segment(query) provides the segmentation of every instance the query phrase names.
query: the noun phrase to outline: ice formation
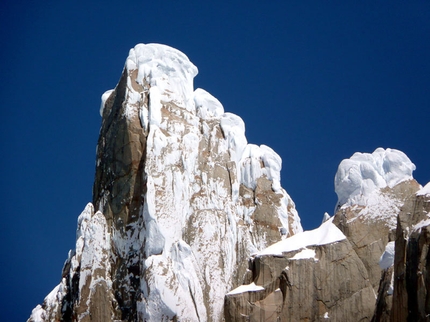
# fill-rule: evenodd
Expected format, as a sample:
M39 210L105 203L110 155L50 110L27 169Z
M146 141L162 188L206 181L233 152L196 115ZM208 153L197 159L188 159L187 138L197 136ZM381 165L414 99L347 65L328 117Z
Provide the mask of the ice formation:
M394 264L395 246L395 242L393 241L391 241L386 245L384 253L381 256L379 261L379 265L381 269L387 269L393 265Z
M405 154L399 150L378 148L372 154L366 153L355 153L351 158L343 160L339 166L335 178L335 191L338 196L338 207L345 205L367 205L368 201L375 195L373 194L382 188L388 187L392 188L400 182L413 179L412 174L416 167Z

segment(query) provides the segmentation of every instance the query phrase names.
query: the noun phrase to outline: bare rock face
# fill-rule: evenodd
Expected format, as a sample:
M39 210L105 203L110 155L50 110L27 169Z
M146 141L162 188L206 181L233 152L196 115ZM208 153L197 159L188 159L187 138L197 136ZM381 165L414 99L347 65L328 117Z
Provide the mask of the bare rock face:
M197 69L184 54L170 47L155 44L145 45L141 44L130 50L121 78L116 88L103 94L101 107L102 123L97 149L96 172L93 193L93 202L96 213L90 203L79 218L76 251L70 253L63 270L63 281L33 312L30 321L49 321L57 319L83 321L222 321L225 293L240 284L247 269L247 260L250 255L286 237L302 231L299 218L292 200L280 185L281 159L271 148L247 143L244 124L240 117L225 111L220 102L206 91L193 88L193 78L197 73Z
M286 240L282 241L255 255L250 263L250 271L247 283L227 294L225 311L226 321L325 321L329 319L335 321L349 321L354 314L354 321L370 321L373 313L375 295L369 282L367 272L363 264L344 235L329 221L316 230L298 234Z
M412 197L408 199L398 217L398 221L395 248L393 287L394 287L393 300L393 307L391 317L391 321L430 321L430 186L428 183L425 188L419 191Z
M405 201L417 192L420 186L414 179L402 182L391 188L386 187L374 192L372 197L376 201L366 205L349 205L340 207L335 216L334 222L338 227L346 236L352 245L355 251L365 266L368 272L370 281L376 292L378 289L381 277L381 269L378 264L379 260L385 249L386 244L395 240L396 225L395 225L396 219Z

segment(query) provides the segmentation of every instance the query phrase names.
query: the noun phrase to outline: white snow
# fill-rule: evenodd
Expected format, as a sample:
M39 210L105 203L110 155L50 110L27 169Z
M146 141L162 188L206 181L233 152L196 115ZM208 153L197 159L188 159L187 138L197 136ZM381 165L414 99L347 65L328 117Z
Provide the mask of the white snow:
M329 319L329 317L328 312L325 312L324 315L324 319Z
M189 60L187 56L178 50L168 46L159 44L139 44L130 50L125 66L129 72L137 69L138 71L136 82L143 86L145 81L149 83L150 87L157 86L159 89L163 100L167 102L171 101L180 106L190 110L194 109L193 94L193 78L198 74L198 69Z
M368 200L372 198L372 194L376 191L387 186L391 188L403 181L413 179L412 174L416 167L404 153L398 150L378 148L372 154L366 153L355 153L351 158L343 160L339 166L335 178L335 190L338 196L338 206L347 205L366 205Z
M430 196L430 182L428 183L422 188L418 191L416 193L417 196Z
M282 160L278 154L268 146L263 145L259 146L252 144L247 144L243 152L240 163L241 167L241 183L247 187L252 189L256 189L257 179L264 175L270 180L272 180L272 189L276 192L280 192L281 188L280 181L280 173L282 166Z
M221 118L220 123L232 159L238 163L241 158L244 150L247 145L247 140L245 136L245 125L242 119L238 116L234 114L230 113L224 113Z
M379 261L379 265L382 270L387 269L393 265L394 264L395 250L395 242L393 241L391 241L387 243L384 253L382 254Z
M229 295L238 294L246 292L254 292L264 290L264 287L256 285L253 281L252 283L246 285L242 285L233 290L226 294Z
M394 291L394 271L393 269L391 276L390 285L387 291L388 296L389 295L392 295Z
M105 105L106 101L110 96L114 90L115 89L110 89L112 90L107 90L106 92L102 94L101 99L100 114L100 116L103 116L103 112Z
M289 259L293 260L308 259L312 258L316 260L317 262L316 254L315 250L311 249L304 248L303 250L296 254L291 258Z
M161 122L161 110L162 106L161 101L161 94L159 88L156 86L154 86L150 88L149 93L149 113L148 111L149 122L150 126L155 125L160 126Z
M296 250L299 250L308 246L313 246L324 245L340 241L346 239L345 235L332 223L333 217L325 222L318 228L310 231L305 231L294 235L286 239L276 243L257 253L256 256L265 255L281 255L284 253Z
M224 109L222 105L219 100L203 89L197 88L194 92L194 99L196 111L197 117L198 115L201 119L220 118L224 113Z
M430 225L430 214L427 214L427 218L422 220L416 224L412 227L412 231L417 231L429 225Z
M30 320L34 321L35 322L45 322L45 311L39 303L32 311L30 318Z
M323 223L330 219L331 217L326 211L323 216L322 223Z
M281 190L280 179L280 172L282 168L282 159L274 150L269 147L265 145L261 145L260 148L262 152L261 158L263 162L264 166L266 170L266 175L270 181L272 179L272 187L275 192L279 192Z

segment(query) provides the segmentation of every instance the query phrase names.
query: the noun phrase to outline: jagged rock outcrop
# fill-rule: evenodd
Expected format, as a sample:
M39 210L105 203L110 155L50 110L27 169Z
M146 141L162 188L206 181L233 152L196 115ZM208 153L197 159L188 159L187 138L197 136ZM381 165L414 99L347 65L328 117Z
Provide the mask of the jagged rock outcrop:
M391 321L430 321L430 184L427 184L423 189L407 200L398 217L397 229L395 247L393 286L394 291L391 317Z
M244 285L227 294L225 312L227 321L324 321L328 319L335 321L348 321L354 311L354 321L364 321L369 320L373 314L374 298L373 288L369 282L366 269L348 241L339 229L334 225L331 219L316 230L297 234L268 248L254 256L250 264L250 271L248 285Z
M343 239L324 243L306 243L306 249L296 240L307 234L317 234L325 224L315 231L298 234L277 244L281 251L273 252L273 246L260 252L252 259L249 272L242 286L226 295L226 321L278 321L315 321L329 319L336 321L350 320L350 316L354 315L354 321L407 321L401 319L393 308L410 308L411 302L417 303L413 309L424 317L428 294L426 269L429 243L423 229L427 222L423 219L428 210L416 210L423 208L423 202L419 192L420 186L411 176L415 167L405 154L397 150L379 148L372 153L356 153L351 158L342 161L335 178L335 189L339 198L334 218L330 219L331 225L337 227L342 233ZM400 305L393 298L393 292L396 288L394 280L411 265L415 265L410 272L413 280L404 284L416 285L419 290L411 295L413 299L406 304ZM397 250L399 246L405 251L410 248L415 257L406 259ZM395 256L405 267L394 269L393 265ZM398 218L408 221L400 229L396 223ZM410 235L415 239L407 248L405 238ZM400 290L401 286L397 290L403 297L408 295L407 290ZM344 286L347 280L349 284L346 293ZM314 254L309 257L298 254ZM420 229L419 235L417 231L418 220ZM416 318L418 313L408 315ZM415 289L409 285L409 292ZM402 297L403 303L409 301ZM409 214L419 211L414 216ZM331 253L339 257L334 258Z
M116 88L103 94L101 107L102 123L97 149L96 172L93 193L93 206L89 204L79 218L76 251L70 253L63 270L63 278L59 286L33 312L29 321L73 320L78 321L222 321L224 297L227 292L241 283L247 268L247 258L253 253L302 230L294 204L280 184L281 159L271 148L246 143L244 122L236 115L224 112L224 108L218 100L202 89L193 90L193 78L197 73L197 69L184 54L170 47L155 44L145 45L141 44L130 50L122 75Z

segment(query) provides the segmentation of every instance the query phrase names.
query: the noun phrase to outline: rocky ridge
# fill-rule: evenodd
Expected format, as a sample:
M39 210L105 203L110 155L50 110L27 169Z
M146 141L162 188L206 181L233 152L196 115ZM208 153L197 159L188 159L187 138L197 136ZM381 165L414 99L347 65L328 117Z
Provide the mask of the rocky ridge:
M64 265L60 283L31 314L29 321L344 321L353 316L355 321L428 321L430 314L430 251L430 185L422 188L413 178L414 165L405 154L397 150L380 148L371 153L358 153L340 163L335 179L335 188L338 198L334 216L325 215L320 228L303 233L294 203L280 184L281 159L270 147L248 144L243 121L236 115L224 112L222 104L205 90L192 88L197 69L184 54L172 48L157 44L139 45L131 49L117 87L103 94L100 110L102 121L97 149L93 199L78 218L76 249L70 252Z
M226 321L348 321L354 315L354 321L428 321L430 317L430 287L428 274L430 259L428 232L430 228L430 185L423 189L411 176L415 167L405 154L397 150L379 148L371 154L356 153L351 158L342 161L335 178L335 189L339 198L335 215L313 231L299 233L252 256L250 261L248 274L243 285L226 295Z

